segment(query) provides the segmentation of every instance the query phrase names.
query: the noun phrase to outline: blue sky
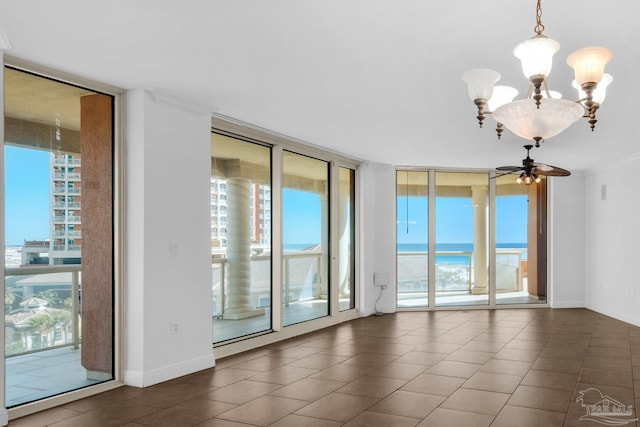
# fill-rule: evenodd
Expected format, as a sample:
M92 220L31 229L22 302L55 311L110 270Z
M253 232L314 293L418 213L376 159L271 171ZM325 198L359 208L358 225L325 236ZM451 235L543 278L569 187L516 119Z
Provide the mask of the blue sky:
M43 240L49 238L49 194L50 152L26 149L10 146L5 146L5 222L5 245L22 245L24 240Z
M315 244L320 243L321 235L321 229L320 225L321 217L321 204L319 195L301 191L289 189L283 189L283 245L300 244Z
M473 207L469 198L441 198L436 199L436 236L438 243L473 243ZM397 243L421 243L426 244L428 240L428 199L424 197L399 197L397 201ZM496 243L527 243L527 196L510 196L508 197L500 197L496 200L497 216L497 226Z
M49 152L5 146L6 245L21 245L24 240L43 240L49 238L49 156ZM321 204L319 195L285 188L283 192L283 240L284 244L311 244L320 242L320 234ZM471 243L473 239L473 208L469 198L438 198L436 205L436 232L439 243ZM398 243L426 243L428 237L427 198L423 197L399 197L397 203L397 231ZM526 196L498 197L496 204L498 212L497 231L497 243L523 243L527 241L527 209ZM407 201L409 211L407 232Z

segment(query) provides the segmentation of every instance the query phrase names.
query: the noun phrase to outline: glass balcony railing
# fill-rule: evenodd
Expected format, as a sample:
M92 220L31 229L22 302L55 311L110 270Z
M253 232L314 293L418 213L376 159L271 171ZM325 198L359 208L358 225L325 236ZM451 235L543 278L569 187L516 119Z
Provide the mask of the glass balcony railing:
M295 252L283 254L283 302L285 306L294 303L317 299L326 299L328 289L321 273L322 259L323 254L314 252ZM271 302L271 257L267 255L256 255L251 257L251 276L250 299L254 307L269 307ZM227 262L226 258L221 257L212 259L213 279L212 293L214 305L213 316L217 318L222 318L226 305L226 298L229 291L226 270Z
M473 252L459 251L437 251L435 264L436 272L435 276L436 280L435 289L437 293L465 292L470 293L474 282L473 261ZM428 252L397 252L397 294L423 293L428 291ZM522 274L521 267L522 261L526 256L526 251L512 250L497 250L496 255L496 287L498 291L522 290Z
M81 294L81 265L46 265L9 268L5 268L5 357L14 357L20 355L50 350L55 348L68 347L79 348L81 341L81 318L80 314Z

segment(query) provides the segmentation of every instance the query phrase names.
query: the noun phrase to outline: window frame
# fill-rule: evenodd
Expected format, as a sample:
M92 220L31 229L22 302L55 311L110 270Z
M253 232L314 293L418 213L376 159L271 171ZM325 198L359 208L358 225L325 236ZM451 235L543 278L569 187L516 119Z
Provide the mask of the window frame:
M220 115L213 114L211 121L211 132L217 133L249 142L270 146L272 150L271 216L272 266L272 327L274 331L251 338L214 347L215 358L222 357L296 336L301 334L318 330L340 323L358 318L360 307L360 279L361 263L359 239L360 197L361 191L359 173L360 161L319 148L298 140ZM329 275L332 278L338 277L338 263L333 261L338 249L338 239L333 236L337 229L337 211L332 207L337 206L337 186L332 183L338 182L338 167L346 167L355 171L355 253L355 308L339 312L334 280L330 284L332 290L329 315L321 318L283 327L280 309L274 309L283 305L281 291L283 274L281 265L282 253L282 156L283 150L329 162L329 175L330 229L329 250L330 254Z
M398 293L396 287L394 300L396 311L416 311L506 309L523 308L527 309L536 308L547 308L551 306L550 302L552 292L550 278L550 250L549 245L551 228L550 223L550 203L552 180L546 180L546 187L544 197L544 203L545 209L542 216L546 221L544 225L545 233L544 246L538 248L544 250L545 258L545 265L541 272L545 277L546 297L545 302L534 303L500 304L496 303L496 273L495 269L496 259L496 177L499 173L494 169L452 168L430 167L396 166L394 173L397 179L398 171L423 172L428 172L429 222L428 229L430 230L428 243L429 253L435 253L435 239L432 233L435 229L436 223L435 213L436 183L435 177L437 172L458 173L475 173L488 174L489 180L489 214L488 223L489 231L488 240L489 250L488 254L489 260L489 285L488 304L477 305L437 306L435 296L435 265L435 261L429 261L428 278L429 283L428 304L423 306L407 307L397 307L397 300ZM397 278L397 257L396 255L395 273ZM397 210L394 206L395 216L397 220ZM395 196L397 201L397 190Z
M123 303L125 272L125 189L124 175L126 159L124 145L125 137L125 90L117 87L98 82L75 75L39 65L4 54L0 59L3 74L6 67L63 83L87 89L113 97L113 162L112 166L113 182L112 206L113 212L113 356L114 360L113 379L96 385L68 392L8 409L8 414L10 420L55 407L67 402L77 400L110 390L124 385L124 308ZM6 221L2 211L2 224ZM4 344L1 352L4 359ZM3 394L5 386L2 378Z

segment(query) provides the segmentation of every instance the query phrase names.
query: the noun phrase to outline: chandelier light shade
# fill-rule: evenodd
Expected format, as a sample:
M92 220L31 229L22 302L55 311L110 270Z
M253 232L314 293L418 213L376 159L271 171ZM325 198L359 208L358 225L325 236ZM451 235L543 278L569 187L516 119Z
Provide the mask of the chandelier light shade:
M493 87L502 78L499 72L485 68L468 70L462 74L462 79L467 83L469 96L476 106L478 113L477 118L481 128L486 115L492 114L497 123L497 133L499 139L504 127L523 138L535 141L537 148L545 140L559 134L581 118L587 118L593 131L597 121L595 115L604 100L607 87L614 79L603 71L605 66L613 56L608 49L601 47L587 47L573 52L567 59L567 64L574 69L575 78L574 87L578 88L579 97L577 101L563 100L558 92L549 90L548 77L551 71L553 55L561 48L557 41L543 35L541 0L537 0L535 35L530 39L520 43L514 48L513 53L521 62L523 73L529 80L529 88L526 98L513 101L518 92L514 89L502 86Z
M513 51L514 56L520 59L524 75L530 80L539 76L548 77L552 67L552 61L553 55L559 50L560 45L557 41L541 35L538 35L517 45Z
M508 103L512 101L518 95L518 90L514 88L507 86L495 86L493 89L493 94L488 102L488 106L490 111L494 111L503 105Z
M492 97L495 83L502 77L497 71L489 69L473 69L467 71L462 74L462 79L467 83L469 96L477 107L478 113L477 119L481 128L484 121L484 117L485 108L489 99Z
M495 83L500 80L501 76L497 71L489 69L472 69L462 74L462 79L467 83L469 96L472 100L479 99L483 99L487 100L490 99L493 93Z
M560 133L577 121L583 116L584 110L582 106L572 101L560 99L544 98L539 109L531 99L522 99L505 104L493 111L493 117L497 122L501 123L518 136L525 139L539 141L550 138Z
M589 83L599 83L603 77L605 64L609 62L612 56L611 52L607 49L602 47L587 47L576 51L569 55L567 59L567 64L574 69L575 79L580 86Z
M606 96L606 89L613 80L612 76L606 73L604 73L601 79L596 88L592 93L592 99L594 103L601 104L604 100ZM579 84L576 80L573 80L572 85L577 91L580 99L585 99L587 95Z

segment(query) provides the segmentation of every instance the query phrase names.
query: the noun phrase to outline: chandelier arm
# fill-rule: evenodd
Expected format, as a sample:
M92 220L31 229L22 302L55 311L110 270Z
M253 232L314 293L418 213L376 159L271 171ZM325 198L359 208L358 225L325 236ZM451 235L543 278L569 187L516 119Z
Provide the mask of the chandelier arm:
M583 118L591 118L591 114L589 114L589 112L587 108L583 102L587 99L583 98L576 101L574 102L584 108L584 113L582 117Z

